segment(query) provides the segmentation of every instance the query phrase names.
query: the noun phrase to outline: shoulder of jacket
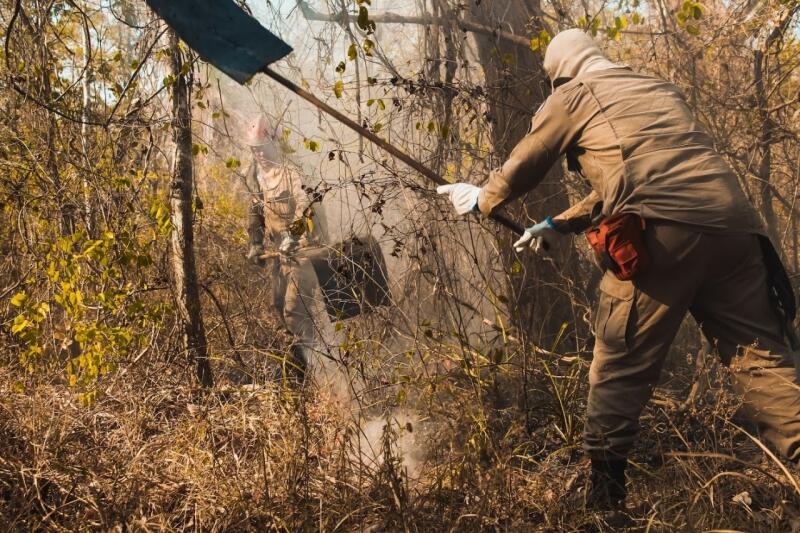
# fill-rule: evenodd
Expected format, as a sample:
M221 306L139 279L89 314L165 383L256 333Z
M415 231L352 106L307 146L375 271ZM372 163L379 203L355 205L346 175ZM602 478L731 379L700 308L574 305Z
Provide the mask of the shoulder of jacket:
M562 94L560 95L572 93L580 87L581 87L584 76L579 76L561 84L553 91L552 95Z
M563 107L568 112L574 111L574 109L580 105L580 103L586 95L586 89L583 82L580 78L575 78L557 87L547 99L553 101L551 105Z

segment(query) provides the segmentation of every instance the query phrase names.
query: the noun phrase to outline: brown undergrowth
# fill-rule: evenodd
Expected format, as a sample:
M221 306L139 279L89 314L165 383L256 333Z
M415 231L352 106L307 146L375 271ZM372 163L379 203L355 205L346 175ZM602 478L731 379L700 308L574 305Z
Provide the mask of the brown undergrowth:
M578 447L583 389L560 401L574 411L573 435L564 425L564 416L555 415L553 389L528 390L533 407L526 412L499 403L487 392L501 381L506 393L514 389L513 376L495 375L495 385L481 381L482 392L461 370L440 374L436 388L420 380L404 410L415 413L406 421L390 415L373 443L380 460L365 460L364 441L358 438L367 410L357 410L313 387L299 394L271 385L221 383L204 395L188 387L180 365L165 363L113 374L103 384L104 393L90 406L82 405L64 383L21 377L11 368L0 373L0 497L4 530L92 530L461 531L488 530L530 531L610 530L601 517L580 510L588 466ZM799 498L792 466L785 470L731 421L736 402L714 384L692 407L680 408L673 380L660 390L643 418L643 432L630 474L630 527L645 531L702 531L709 530L796 531L800 525ZM585 361L548 365L554 379L585 379ZM409 473L409 463L400 456L411 448L396 445L411 434L419 463ZM370 412L393 413L388 405L370 407Z

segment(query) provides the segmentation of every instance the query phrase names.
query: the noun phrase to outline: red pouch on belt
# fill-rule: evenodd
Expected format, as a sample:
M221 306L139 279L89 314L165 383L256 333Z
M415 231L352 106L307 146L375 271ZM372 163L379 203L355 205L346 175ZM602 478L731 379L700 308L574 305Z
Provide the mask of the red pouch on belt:
M586 236L600 263L612 271L619 280L629 280L642 273L649 267L650 259L643 241L643 231L645 227L645 220L637 214L626 213L614 215L608 218L586 231Z

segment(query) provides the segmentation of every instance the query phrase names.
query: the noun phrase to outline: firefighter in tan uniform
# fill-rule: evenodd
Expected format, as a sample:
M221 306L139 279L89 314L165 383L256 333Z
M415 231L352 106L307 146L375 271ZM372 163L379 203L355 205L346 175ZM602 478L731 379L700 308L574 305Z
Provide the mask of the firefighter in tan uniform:
M790 460L800 460L800 392L795 382L790 318L794 318L794 297L782 266L738 180L691 112L682 93L674 85L608 61L591 38L578 29L558 33L545 52L544 68L555 89L532 119L532 127L500 169L493 172L482 189L466 183L441 186L439 192L448 195L459 214L474 210L485 214L533 189L564 153L571 168L579 171L594 189L590 196L566 211L529 228L515 246L519 250L529 245L537 250L541 239L584 230L592 213L607 218L631 213L646 223L642 236L650 267L624 282L609 269L604 274L596 317L596 341L592 360L584 446L592 460L592 481L587 502L596 507L615 507L624 501L627 457L637 435L640 414L658 380L665 356L687 311L693 314L708 339L717 346L722 361L731 367L735 390L742 396L744 413L758 426L761 435ZM783 281L783 300L775 295Z
M252 196L248 230L250 242L247 258L258 263L271 262L273 266L273 305L293 339L289 357L284 360L283 375L303 379L315 341L318 285L312 265L297 253L309 243L306 221L309 202L303 187L301 175L287 160L277 137L262 114L248 128L246 139L254 159L245 177L247 186ZM265 249L279 252L274 258L262 259Z

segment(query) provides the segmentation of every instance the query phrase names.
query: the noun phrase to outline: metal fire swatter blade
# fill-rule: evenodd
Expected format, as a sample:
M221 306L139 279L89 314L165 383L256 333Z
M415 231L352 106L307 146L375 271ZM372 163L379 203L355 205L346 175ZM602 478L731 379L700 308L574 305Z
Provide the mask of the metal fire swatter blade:
M309 254L304 254L311 262L317 276L324 298L328 315L335 320L346 320L360 315L380 306L391 305L391 299L386 276L386 266L380 247L372 237L349 239L332 247L321 249Z
M265 28L257 21L246 13L231 0L146 0L147 4L174 29L178 36L208 62L241 84L247 81L270 64L289 54L293 50L290 46Z

